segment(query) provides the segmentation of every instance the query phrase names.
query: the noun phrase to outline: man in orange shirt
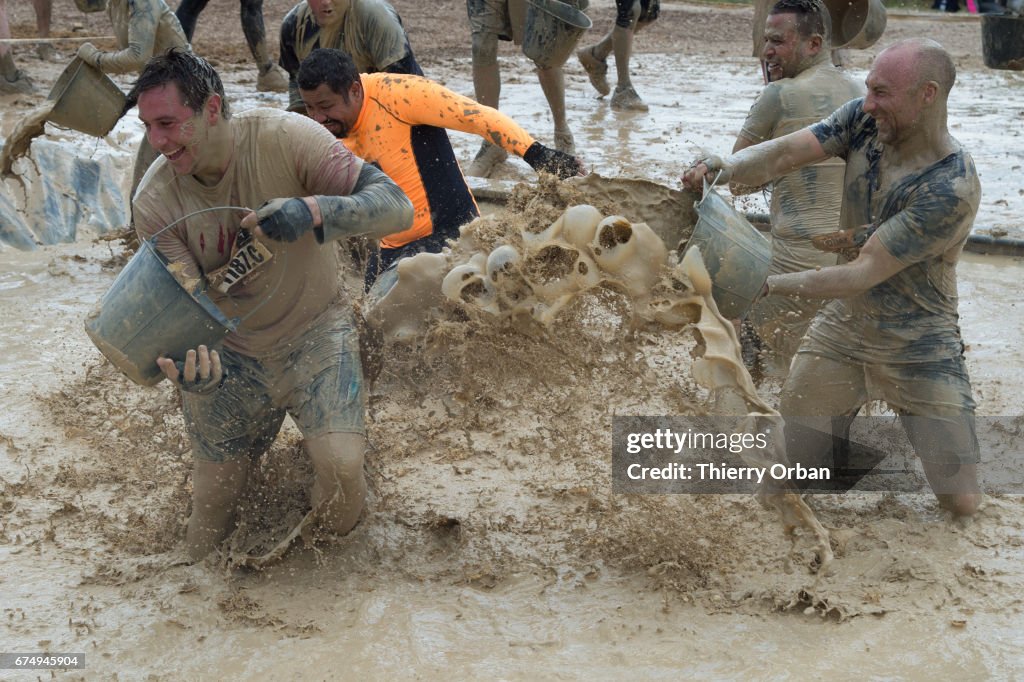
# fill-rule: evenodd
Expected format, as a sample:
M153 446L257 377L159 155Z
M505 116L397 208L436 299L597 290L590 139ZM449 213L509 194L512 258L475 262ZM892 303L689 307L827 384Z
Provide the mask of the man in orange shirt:
M302 62L297 75L298 88L309 115L343 141L354 154L378 166L407 194L414 206L413 228L386 237L380 241L380 252L367 263L366 286L400 258L423 252L440 252L448 239L458 239L458 228L480 214L458 164L445 129L473 133L522 158L536 170L550 172L562 178L583 174L583 166L574 156L543 146L509 117L420 76L386 73L360 74L348 54L335 49L318 49Z

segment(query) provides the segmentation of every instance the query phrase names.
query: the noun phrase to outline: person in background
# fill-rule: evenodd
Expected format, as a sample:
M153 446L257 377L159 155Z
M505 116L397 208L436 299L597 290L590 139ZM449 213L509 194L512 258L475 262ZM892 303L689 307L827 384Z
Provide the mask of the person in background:
M596 44L579 50L577 56L588 75L591 83L601 96L607 96L611 91L607 78L607 57L611 54L615 56L617 83L611 98L611 108L620 110L647 111L649 106L639 97L631 82L630 64L635 34L658 19L660 11L660 0L616 0L616 16L614 28Z
M114 74L140 73L151 57L173 48L191 49L176 16L162 0L74 0L81 11L89 13L106 10L116 38L119 49L115 51L102 51L89 42L84 43L78 48L77 57L105 73ZM145 136L141 143L136 157L130 195L133 195L142 177L157 155Z
M563 178L583 173L582 165L574 156L543 146L508 116L492 108L481 105L423 77L412 75L360 74L350 56L339 50L317 49L304 60L296 78L308 114L346 144L357 156L377 165L400 186L413 203L415 213L412 228L382 238L379 253L372 253L366 269L366 284L368 289L380 273L395 265L399 259L422 252L440 252L448 239L458 239L460 226L479 216L479 211L456 160L446 129L473 133L497 143L500 147L525 159L535 170L553 173Z
M264 0L240 0L240 13L241 25L246 42L257 66L257 90L263 92L287 92L288 84L286 72L271 59L267 46L262 7ZM187 38L191 43L199 16L210 0L182 0L175 13Z
M14 61L11 46L3 39L10 39L11 35L5 0L0 0L0 94L32 94L35 90L34 85L26 73L18 69Z
M467 0L467 8L472 38L472 70L476 101L494 109L499 108L501 85L500 67L497 56L499 40L512 41L517 45L521 44L524 37L526 9L524 0ZM574 139L566 117L564 76L562 66L543 68L537 65L537 76L554 121L554 148L569 155L575 154ZM507 151L485 140L465 173L471 176L486 177L507 158Z
M392 6L383 0L304 0L291 9L282 22L280 34L280 64L289 74L289 110L305 114L305 109L298 91L296 76L301 63L315 48L339 49L349 54L359 71L365 73L383 72L422 75L422 70L416 61L400 18Z
M733 153L764 141L778 138L821 120L845 103L864 95L864 84L832 65L830 58L830 16L820 0L781 0L773 5L766 20L761 58L767 66L769 82L753 104L733 148ZM837 157L812 165L776 179L772 185L770 209L772 259L769 274L794 272L837 264L837 254L821 251L814 247L811 238L839 230L845 164ZM821 300L786 297L774 297L758 301L744 322L751 327L744 336L761 346L761 366L774 368L773 374L784 375L805 331L821 304ZM757 190L732 183L731 188L735 195Z
M52 6L52 0L32 0L35 13L36 21L37 35L42 39L49 39L51 28ZM50 42L41 42L37 44L36 50L40 59L47 60L54 60L59 59L59 55L53 46Z

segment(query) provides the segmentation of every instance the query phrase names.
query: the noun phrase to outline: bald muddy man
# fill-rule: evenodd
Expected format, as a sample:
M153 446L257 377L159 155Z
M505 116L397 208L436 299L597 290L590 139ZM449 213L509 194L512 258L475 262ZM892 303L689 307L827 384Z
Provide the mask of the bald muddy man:
M706 178L755 186L835 155L847 159L841 224L844 230L829 237L831 243L848 247L843 264L768 277L761 295L831 299L816 316L798 350L781 394L780 413L787 419L786 440L788 459L809 466L823 466L832 445L830 418L852 415L870 400L884 400L899 416L941 507L963 516L975 513L981 498L976 473L979 451L974 422L975 404L963 357L964 348L958 326L956 266L980 203L980 183L972 158L947 129L947 98L957 75L951 57L938 43L923 38L898 42L878 55L866 80L868 95L843 105L826 120L780 138L749 147L725 158L711 157L695 162L683 175L684 184L694 189ZM791 418L800 418L802 428L792 428Z
M791 133L823 119L843 104L864 94L864 85L832 65L829 55L831 27L828 11L819 0L779 0L771 9L765 22L762 55L770 81L751 108L733 148L734 153L753 145ZM837 231L839 224L845 163L839 157L833 157L821 163L807 166L778 178L771 185L772 262L769 274L795 272L837 263L837 254L816 250L811 240L814 236ZM762 364L784 374L805 331L821 304L821 300L777 296L761 300L750 312L746 321L762 347ZM750 193L757 189L731 183L732 194Z

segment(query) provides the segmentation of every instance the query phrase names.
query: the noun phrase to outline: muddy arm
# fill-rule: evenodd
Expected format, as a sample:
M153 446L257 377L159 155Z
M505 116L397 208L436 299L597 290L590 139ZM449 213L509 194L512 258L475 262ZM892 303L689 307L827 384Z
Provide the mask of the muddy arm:
M388 176L369 163L364 162L352 194L345 196L315 196L322 219L321 224L314 228L317 240L321 243L345 237L360 236L379 238L409 229L413 220L413 206L408 197Z

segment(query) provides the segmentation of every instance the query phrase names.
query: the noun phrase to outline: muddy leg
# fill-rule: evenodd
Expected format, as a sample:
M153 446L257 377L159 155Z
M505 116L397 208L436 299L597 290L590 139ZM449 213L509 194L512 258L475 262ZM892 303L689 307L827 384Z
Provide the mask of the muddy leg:
M314 468L315 478L311 493L311 503L319 518L321 527L334 534L343 535L353 528L359 519L365 503L367 486L363 470L363 465L366 442L364 435L351 433L332 433L305 441L305 448L311 459Z
M948 465L922 460L923 469L941 508L951 512L956 516L971 516L977 511L982 499L982 495L977 479L977 464L962 464L956 474L951 476L942 470Z
M210 0L181 0L180 4L175 12L177 18L184 32L187 39L191 42L199 15Z
M476 33L472 37L472 66L473 80L476 99L480 103L493 108L498 108L501 87L500 76L500 69L497 58L498 36L491 34Z
M189 519L186 536L186 548L190 557L197 561L203 558L219 544L234 529L238 501L247 479L249 461L245 458L227 462L214 462L196 459L193 469L193 492L192 513Z
M550 108L554 123L554 132L555 148L569 154L575 154L575 148L572 133L566 121L565 90L563 71L561 67L545 69L538 68L537 72L539 81Z

